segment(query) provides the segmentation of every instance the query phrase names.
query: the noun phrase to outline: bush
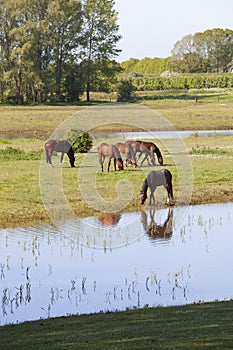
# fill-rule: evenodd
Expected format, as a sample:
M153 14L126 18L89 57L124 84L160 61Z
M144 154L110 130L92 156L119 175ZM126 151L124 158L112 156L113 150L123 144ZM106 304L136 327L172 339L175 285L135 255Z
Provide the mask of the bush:
M135 87L134 87L132 82L131 79L127 80L126 79L119 82L121 83L118 84L117 93L117 102L127 102L131 100L132 100L132 94L134 90L135 92Z
M26 152L22 150L16 148L10 147L8 147L5 149L0 150L0 161L9 160L39 160L41 157L41 151L36 151Z
M74 150L74 152L79 153L87 153L92 147L92 140L87 132L84 132L80 130L74 129L72 129L67 133L66 138L72 146Z

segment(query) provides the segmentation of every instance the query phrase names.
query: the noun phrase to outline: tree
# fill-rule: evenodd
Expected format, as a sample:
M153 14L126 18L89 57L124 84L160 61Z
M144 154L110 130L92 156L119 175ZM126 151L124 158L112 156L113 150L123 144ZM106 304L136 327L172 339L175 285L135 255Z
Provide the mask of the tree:
M79 44L79 38L82 26L82 15L81 2L76 0L68 0L64 1L60 0L54 0L49 2L48 9L48 24L51 37L50 39L51 51L50 53L51 57L51 64L52 64L55 77L55 88L57 99L60 100L61 98L61 87L64 70L65 66L68 62L72 61L78 50Z
M104 62L107 62L118 55L120 51L117 47L117 44L121 37L118 33L119 27L117 23L117 13L114 9L115 0L83 0L83 8L84 24L81 45L80 57L84 71L85 76L86 94L86 100L90 102L90 95L91 85L95 79L95 75L98 70L103 74L106 72L101 68L105 67Z
M178 71L185 72L218 72L227 72L227 67L233 56L233 31L228 29L215 28L211 30L207 30L201 33L197 33L184 36L180 41L176 42L172 51L173 63Z

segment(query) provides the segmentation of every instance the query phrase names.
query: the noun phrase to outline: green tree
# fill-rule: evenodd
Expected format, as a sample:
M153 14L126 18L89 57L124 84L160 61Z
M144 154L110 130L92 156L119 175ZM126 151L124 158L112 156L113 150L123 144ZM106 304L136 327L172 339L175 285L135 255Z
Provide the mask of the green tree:
M172 51L173 64L179 72L195 72L226 72L228 64L231 62L233 55L233 31L228 29L214 28L214 29L203 31L205 32L187 35L177 42L176 42Z
M55 78L55 86L56 96L59 101L61 98L61 93L62 81L64 74L65 65L72 60L77 53L79 45L79 38L82 26L82 17L81 2L76 0L68 0L64 1L60 0L54 0L49 2L48 9L48 24L51 37L50 36L51 53L51 62Z
M84 0L83 5L84 27L83 27L80 56L85 76L86 92L86 100L90 102L90 96L91 86L95 80L97 71L101 72L104 76L106 72L104 63L106 63L118 55L120 51L117 47L117 44L121 37L118 33L119 27L117 23L117 13L114 8L115 0Z

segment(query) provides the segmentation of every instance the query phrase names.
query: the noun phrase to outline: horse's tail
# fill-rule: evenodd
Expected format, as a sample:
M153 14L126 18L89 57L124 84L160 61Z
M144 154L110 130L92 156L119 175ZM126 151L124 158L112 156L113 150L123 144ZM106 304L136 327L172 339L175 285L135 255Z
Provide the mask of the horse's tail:
M169 192L170 194L172 200L173 198L173 189L172 180L172 176L171 172L167 170L166 175L167 183Z

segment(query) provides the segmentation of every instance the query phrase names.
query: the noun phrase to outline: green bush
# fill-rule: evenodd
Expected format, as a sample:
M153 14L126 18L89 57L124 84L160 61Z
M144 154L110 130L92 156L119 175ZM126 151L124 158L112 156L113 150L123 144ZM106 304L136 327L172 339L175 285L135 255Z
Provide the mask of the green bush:
M41 157L42 152L40 151L36 151L26 152L22 150L16 148L10 147L8 147L5 149L0 150L0 161L9 160L39 160Z
M74 129L72 129L66 134L66 138L72 146L74 150L75 153L87 153L92 147L92 140L89 134L86 132L80 130Z
M131 79L128 80L124 79L119 82L117 89L117 102L127 102L131 100L132 100L133 96L132 95L133 91L135 91L135 88L133 84Z

